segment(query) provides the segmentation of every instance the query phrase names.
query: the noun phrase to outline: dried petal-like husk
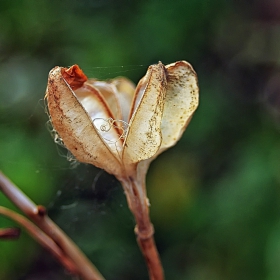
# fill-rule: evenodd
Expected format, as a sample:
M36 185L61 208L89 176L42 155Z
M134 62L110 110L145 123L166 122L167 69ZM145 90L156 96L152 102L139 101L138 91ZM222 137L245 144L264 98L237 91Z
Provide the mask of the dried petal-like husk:
M112 152L116 157L120 159L120 155L122 150L123 142L122 138L124 131L117 126L118 124L115 120L114 116L110 108L105 99L98 89L85 83L82 87L74 91L75 94L85 110L88 114L93 122L94 126L103 140L110 148Z
M116 91L117 97L118 98L121 109L122 114L122 118L127 124L129 121L129 115L132 102L134 95L135 90L135 86L131 81L126 78L122 77L120 77L112 80L111 79L111 84L115 86L116 87Z
M151 157L156 153L160 146L162 141L161 132L161 124L166 88L166 84L165 69L163 63L158 63L160 64L150 66L144 80L147 81L144 92L136 107L135 107L129 123L129 129L124 147L123 156L123 161L125 165L138 162ZM137 94L141 94L141 91L137 91L135 97L137 101Z
M90 85L96 89L101 93L113 114L113 118L116 119L121 120L122 118L122 114L119 101L117 97L117 90L115 86L105 81L99 81L94 79L90 79L85 83Z
M180 62L173 63L166 66L167 80L167 87L161 126L162 138L162 143L159 152L164 150L176 144L179 139L186 128L192 116L198 105L198 85L197 76L191 65L185 61L178 61Z
M121 166L119 161L106 144L101 137L94 126L92 120L79 101L70 86L63 77L61 71L64 68L56 67L50 71L46 95L49 113L51 117L52 125L62 139L64 144L79 161L86 163L92 164L100 168L104 169L109 173L117 175L122 173Z

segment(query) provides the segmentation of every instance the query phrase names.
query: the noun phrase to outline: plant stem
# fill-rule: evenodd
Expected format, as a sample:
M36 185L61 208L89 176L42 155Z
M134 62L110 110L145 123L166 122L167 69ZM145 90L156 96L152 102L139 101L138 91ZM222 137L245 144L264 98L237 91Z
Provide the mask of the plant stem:
M20 228L12 227L14 228L0 228L0 239L3 240L14 240L19 238L20 234L21 233Z
M129 207L135 218L136 222L135 233L137 237L137 241L140 248L145 259L149 272L149 276L151 280L164 280L164 274L162 266L158 252L155 243L153 235L154 235L154 229L152 224L150 221L148 200L146 196L146 190L145 181L142 179L140 184L138 180L136 180L130 176L129 180L121 181L124 188L128 203Z
M143 239L138 236L137 237L137 241L140 248L145 259L146 263L148 267L150 279L155 280L163 280L164 276L162 267L158 252L155 244L153 236L150 237L146 239Z
M76 274L77 274L76 268L76 265L70 260L65 256L61 250L53 240L43 232L36 226L26 218L19 214L5 207L0 206L0 215L6 216L7 217L16 222L20 225L39 243L53 254L71 273Z
M100 273L88 259L84 254L76 245L47 215L46 210L43 206L37 205L29 198L0 171L0 190L22 211L49 237L57 244L65 255L76 265L76 269L78 273L83 279L88 280L104 280L104 277Z

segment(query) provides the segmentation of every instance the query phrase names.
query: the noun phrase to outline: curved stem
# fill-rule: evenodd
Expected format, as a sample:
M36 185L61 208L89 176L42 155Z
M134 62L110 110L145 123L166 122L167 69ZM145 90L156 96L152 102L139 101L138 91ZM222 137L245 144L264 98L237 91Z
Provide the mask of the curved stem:
M20 228L13 227L11 228L0 228L0 239L3 240L14 240L19 238L20 234L21 233Z
M77 272L76 265L70 260L65 256L61 250L53 240L43 232L36 226L26 218L19 214L11 210L4 207L0 206L0 215L3 215L16 222L24 228L29 234L31 236L39 243L53 254L71 273L76 274L77 274Z
M43 206L37 205L31 200L15 185L0 171L0 190L22 211L49 237L59 246L62 251L76 266L78 274L85 280L104 280L104 278L84 254L68 236L48 217L46 210Z
M140 248L145 259L149 272L149 276L151 280L164 280L164 274L162 266L158 252L155 243L153 235L154 235L154 229L152 223L150 222L148 200L146 196L146 188L144 180L139 181L129 176L129 180L121 181L126 195L129 207L135 218L136 222L135 233L137 237L137 241Z

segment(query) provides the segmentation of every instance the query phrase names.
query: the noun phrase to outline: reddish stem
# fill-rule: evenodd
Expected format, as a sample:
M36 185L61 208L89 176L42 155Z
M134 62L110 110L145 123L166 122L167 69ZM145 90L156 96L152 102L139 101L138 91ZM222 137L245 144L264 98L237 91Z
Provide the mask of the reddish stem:
M31 200L15 185L5 176L0 171L0 190L22 211L51 239L52 239L61 250L69 259L75 266L77 272L83 279L88 280L104 280L103 276L100 273L76 245L47 215L46 210L43 206L37 205Z
M150 237L146 239L142 239L137 236L137 241L140 248L145 259L146 263L148 267L150 279L155 280L163 280L164 276L162 267L160 259L154 240L153 236Z
M39 243L53 254L70 272L74 274L74 275L79 273L77 273L76 265L66 256L52 239L43 232L36 226L26 218L19 214L11 210L4 207L0 206L0 214L9 218L16 222L20 225Z
M136 222L135 233L137 237L137 241L140 248L145 259L149 272L149 276L151 280L164 280L164 274L162 266L158 252L156 246L153 235L154 235L154 229L152 224L150 221L148 204L146 194L146 189L145 184L143 179L140 187L137 181L130 177L128 181L122 181L123 186L125 190L126 195L129 207L133 214L135 218Z
M14 228L5 228L1 229L0 227L0 239L5 240L14 240L19 238L20 234L20 229L18 228L12 227Z

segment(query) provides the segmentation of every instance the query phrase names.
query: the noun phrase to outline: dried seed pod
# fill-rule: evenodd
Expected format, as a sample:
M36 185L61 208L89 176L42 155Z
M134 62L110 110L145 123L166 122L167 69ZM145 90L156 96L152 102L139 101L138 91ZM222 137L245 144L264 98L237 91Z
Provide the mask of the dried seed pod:
M118 78L107 81L100 81L93 79L88 79L81 69L76 65L69 68L56 67L50 71L46 96L52 125L62 139L64 144L79 161L92 164L103 169L119 178L128 177L130 172L136 169L138 162L155 158L158 154L175 144L180 138L198 105L198 89L197 76L190 64L184 61L180 61L165 66L160 62L149 67L145 76L141 79L136 87L128 80L124 78Z

